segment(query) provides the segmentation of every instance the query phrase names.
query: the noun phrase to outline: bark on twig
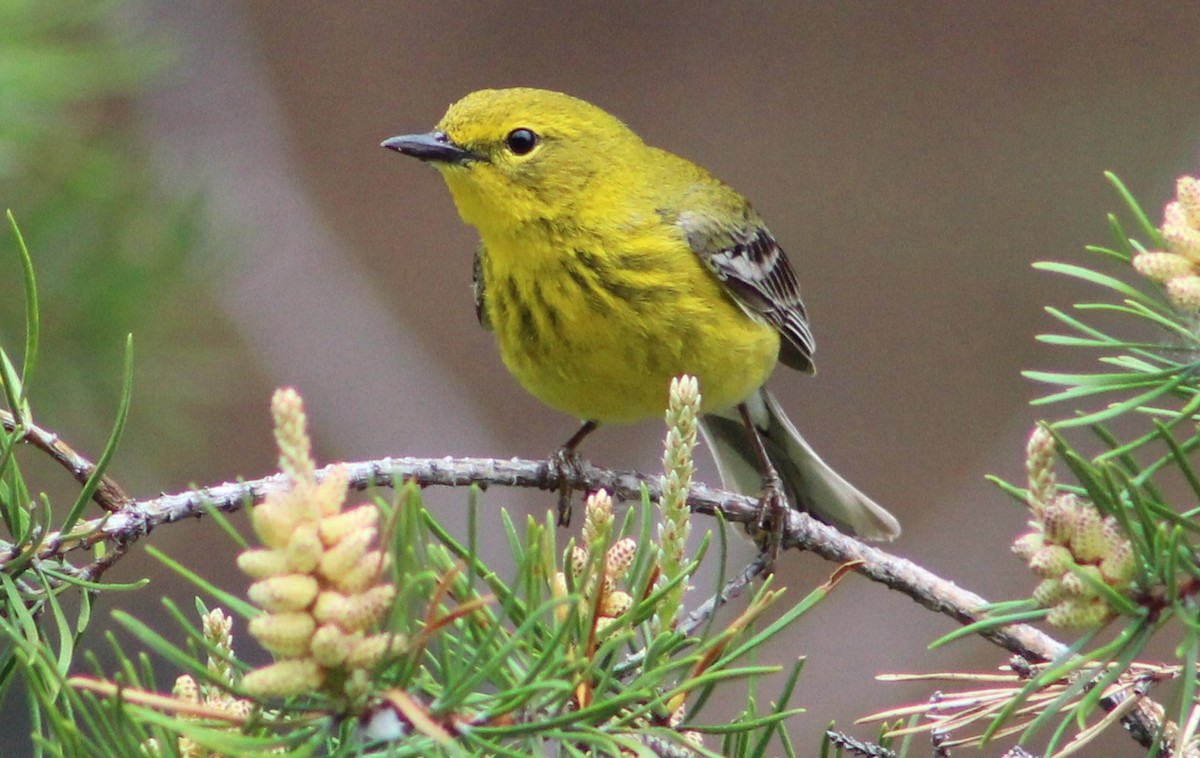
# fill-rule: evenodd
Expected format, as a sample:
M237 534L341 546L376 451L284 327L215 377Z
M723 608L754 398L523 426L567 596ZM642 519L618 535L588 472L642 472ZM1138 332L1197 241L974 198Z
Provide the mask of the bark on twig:
M121 551L159 525L202 516L207 507L228 513L263 501L269 493L285 489L288 484L282 473L253 481L229 483L143 500L131 500L114 512L77 524L70 536L52 532L37 546L34 561L63 561L70 552L104 541ZM978 620L985 600L916 564L848 536L802 512L791 511L785 528L781 548L807 551L840 564L852 563L855 571L908 596L925 607L965 624ZM393 458L337 464L346 467L350 488L393 487L411 480L421 486L501 486L558 490L561 472L541 460L448 458ZM599 468L585 462L566 475L573 490L590 491L604 487L617 500L639 500L644 486L652 499L658 496L657 478ZM1031 626L1016 624L979 633L989 641L1032 662L1049 661L1066 652L1066 646ZM738 523L756 522L758 515L758 499L697 484L690 490L689 503L694 512L712 515L719 511L726 521ZM1139 712L1126 717L1126 727L1143 746L1151 746L1162 725L1146 721ZM0 544L0 572L14 556L12 545ZM91 565L82 571L93 576L108 566ZM332 466L317 472L320 479Z

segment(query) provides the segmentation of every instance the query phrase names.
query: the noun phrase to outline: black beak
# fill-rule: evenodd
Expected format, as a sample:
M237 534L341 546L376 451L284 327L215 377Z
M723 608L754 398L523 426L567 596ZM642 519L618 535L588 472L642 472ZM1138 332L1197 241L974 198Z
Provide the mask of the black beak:
M406 135L393 137L382 142L381 146L424 161L460 164L479 158L474 153L455 144L446 133L439 131L429 133Z

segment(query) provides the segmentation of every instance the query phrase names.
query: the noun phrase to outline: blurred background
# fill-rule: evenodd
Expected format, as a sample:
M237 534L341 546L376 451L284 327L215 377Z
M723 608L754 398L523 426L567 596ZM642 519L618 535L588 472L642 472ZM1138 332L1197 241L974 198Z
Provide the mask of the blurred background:
M1066 306L1092 294L1070 281L1030 270L1037 259L1085 262L1084 245L1109 242L1105 214L1122 207L1101 172L1115 170L1157 221L1177 175L1200 171L1200 79L1194 75L1200 20L1185 4L1085 3L817 3L738 6L722 3L522 3L116 2L5 5L0 27L0 203L12 209L31 249L42 293L42 360L31 395L38 420L86 453L99 454L115 411L125 333L135 334L133 414L112 472L137 497L268 473L274 468L267 405L273 387L295 385L306 398L320 461L442 455L545 456L569 436L576 422L541 406L511 380L473 312L470 284L474 231L461 223L437 173L379 148L381 139L431 128L451 102L477 88L522 85L564 90L616 113L649 142L699 162L752 199L799 270L818 345L816 378L781 370L771 383L793 418L827 460L899 517L906 528L894 551L994 600L1025 596L1034 581L1007 547L1026 521L1022 510L982 479L989 472L1020 482L1025 436L1043 412L1027 405L1042 390L1019 376L1022 368L1073 370L1094 357L1040 346L1033 336L1055 328L1042 306ZM929 654L924 646L953 625L878 585L852 577L769 651L775 663L808 657L794 703L809 709L790 726L795 744L812 747L830 719L847 729L863 713L930 695L930 688L875 683L877 672L992 668L1006 656L984 642L966 641ZM229 541L212 523L204 520L158 529L151 542L226 587L243 590ZM612 467L658 470L660 423L597 432L584 447L587 458ZM106 596L101 614L127 603L153 623L159 593L189 604L190 591L137 549L110 576L154 579L140 595ZM22 309L15 256L0 255L0 341L19 355ZM789 554L780 563L779 581L798 600L836 568L809 555ZM492 488L483 506L541 514L554 497ZM462 524L463 493L429 490L428 499L453 524ZM1096 756L1142 753L1115 732ZM46 490L67 499L72 485L47 468ZM716 479L709 457L701 454L701 479Z

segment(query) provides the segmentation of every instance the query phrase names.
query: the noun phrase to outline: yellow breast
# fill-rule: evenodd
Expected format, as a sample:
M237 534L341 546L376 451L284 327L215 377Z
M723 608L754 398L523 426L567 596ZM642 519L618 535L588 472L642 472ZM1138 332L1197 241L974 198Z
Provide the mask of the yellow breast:
M605 423L634 421L662 416L671 378L685 372L698 377L705 411L728 407L742 401L766 381L778 358L779 336L775 329L746 315L680 238L626 234L626 250L607 250L593 236L564 246L543 228L521 237L485 238L483 261L486 307L505 364L525 389L547 404L576 417Z

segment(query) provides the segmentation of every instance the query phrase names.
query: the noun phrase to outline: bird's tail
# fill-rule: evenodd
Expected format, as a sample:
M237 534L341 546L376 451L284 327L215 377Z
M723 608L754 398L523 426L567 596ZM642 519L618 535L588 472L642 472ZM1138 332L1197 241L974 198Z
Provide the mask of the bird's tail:
M790 421L774 396L763 388L746 401L752 419L762 439L769 458L782 480L789 502L819 519L861 538L873 540L892 540L901 534L900 524L892 515L848 482L819 458ZM701 430L716 460L724 486L746 494L756 494L761 491L763 480L749 433L736 409L707 414L702 419Z

